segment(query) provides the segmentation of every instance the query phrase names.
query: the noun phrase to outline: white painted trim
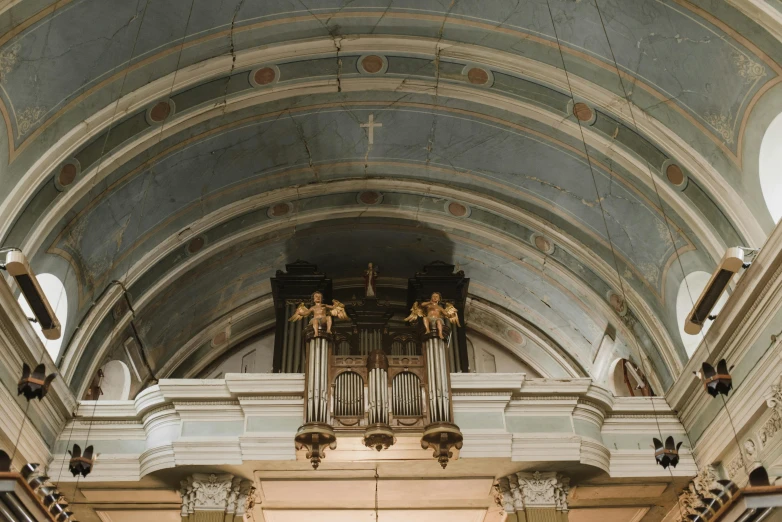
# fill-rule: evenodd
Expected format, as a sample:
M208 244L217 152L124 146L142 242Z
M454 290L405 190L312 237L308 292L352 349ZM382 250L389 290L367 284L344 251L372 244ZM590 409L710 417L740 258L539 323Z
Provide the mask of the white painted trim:
M304 404L304 376L300 374L228 374L225 379L166 379L141 393L134 401L81 401L80 412L86 412L62 430L59 440L82 439L89 434L99 453L101 444L111 441L147 441L142 452L99 454L95 472L88 477L89 482L137 481L153 471L189 465L240 465L250 460L290 461L303 458L294 451L293 439L295 430L245 432L231 436L202 435L181 437L182 421L212 422L245 421L250 417L303 419ZM464 415L501 414L503 418L553 416L586 419L604 433L634 435L644 439L658 420L665 431L677 434L684 430L662 399L612 398L588 379L525 379L524 374L451 374L454 411ZM670 477L670 472L655 465L652 448L637 450L610 450L599 440L569 432L512 433L505 427L487 429L464 427L465 444L458 458L489 458L538 464L543 462L578 463L604 470L612 477L629 476L651 478ZM407 449L417 447L418 433L399 433L399 446L386 453L384 459L431 459L431 453ZM358 439L344 434L341 445L330 456L334 462L371 458L372 453L357 453ZM682 459L673 476L691 476L695 469L690 454L683 450ZM65 454L54 455L53 466L64 470ZM659 420L648 414L650 400L656 400ZM57 478L63 483L76 481L67 472ZM595 401L602 396L609 402Z

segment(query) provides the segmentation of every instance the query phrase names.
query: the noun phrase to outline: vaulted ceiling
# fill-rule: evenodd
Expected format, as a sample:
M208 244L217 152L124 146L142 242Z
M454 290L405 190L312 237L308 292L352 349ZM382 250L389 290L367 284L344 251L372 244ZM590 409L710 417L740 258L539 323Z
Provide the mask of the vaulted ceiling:
M4 246L22 247L39 273L51 272L65 281L70 309L59 367L77 392L131 325L153 369L171 375L183 346L212 331L240 309L268 306L269 278L287 262L306 258L338 281L352 281L369 260L379 264L387 281L402 280L433 259L451 262L471 277L471 296L538 330L589 375L606 331L616 330L615 356L646 360L657 385L667 389L687 359L678 331L675 302L682 277L693 270L711 271L727 245L760 246L773 224L760 191L756 160L763 129L782 108L782 45L729 3L703 0L351 1L239 1L20 0L6 4L0 18L0 59L1 165L0 237Z

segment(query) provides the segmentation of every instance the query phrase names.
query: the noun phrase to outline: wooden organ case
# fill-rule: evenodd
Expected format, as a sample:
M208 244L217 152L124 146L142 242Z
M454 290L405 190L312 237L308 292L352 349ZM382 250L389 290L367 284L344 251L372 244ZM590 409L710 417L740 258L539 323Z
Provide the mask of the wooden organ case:
M275 340L275 367L276 371L306 373L305 423L296 435L297 449L307 449L307 457L317 469L327 447L335 448L339 433L362 432L365 446L380 451L394 445L396 433L422 433L422 447L431 448L444 468L452 455L452 448L461 448L462 437L458 427L453 424L450 378L451 371L467 371L466 342L463 328L444 326L442 339L433 331L426 334L422 318L411 324L403 322L413 301L426 301L434 291L457 308L463 323L468 280L461 272L453 274L453 265L433 262L409 281L407 306L385 302L374 296L347 302L345 306L349 321L333 321L331 335L323 330L315 337L313 327L306 324L309 320L290 323L287 318L297 304L296 297L308 307L312 291L322 291L326 303L331 302L331 280L316 272L318 267L302 262L286 266L287 273L278 272L272 283L278 316L277 336Z

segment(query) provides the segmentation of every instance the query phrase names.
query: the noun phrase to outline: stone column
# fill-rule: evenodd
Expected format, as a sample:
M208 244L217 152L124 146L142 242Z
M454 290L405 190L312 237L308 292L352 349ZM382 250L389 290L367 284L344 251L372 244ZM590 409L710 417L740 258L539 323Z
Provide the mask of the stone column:
M183 522L239 522L243 520L245 513L251 509L254 490L252 481L229 474L194 474L181 481L180 495L182 499L181 517Z
M498 501L508 515L507 522L567 522L568 518L567 496L569 491L569 478L553 472L541 472L527 473L519 472L500 479L498 485L499 494Z

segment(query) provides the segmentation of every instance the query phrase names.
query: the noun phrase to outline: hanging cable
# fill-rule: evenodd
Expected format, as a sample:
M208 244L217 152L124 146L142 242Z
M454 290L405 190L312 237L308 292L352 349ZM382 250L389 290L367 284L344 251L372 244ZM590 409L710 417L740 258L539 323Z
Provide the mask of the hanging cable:
M611 237L603 205L595 175L594 168L587 146L583 128L580 120L576 118L580 134L584 152L589 168L595 191L597 201L605 228L608 241L623 301L623 303L627 303L626 295L617 257ZM552 10L549 0L547 0L547 5L557 45L558 52L559 52L571 100L575 105L576 101L565 59ZM663 439L662 433L656 413L653 398L651 402L659 435ZM644 357L639 352L639 360L645 375L649 375L644 367ZM609 176L613 176L613 172L609 172Z
M624 307L627 305L627 299L616 253L611 236L595 175L594 168L589 153L581 120L576 118L584 151L588 162L597 200L601 213L614 264ZM570 96L575 107L576 101L565 59L552 10L549 0L547 0L547 6L557 44ZM650 396L650 401L658 433L663 444L666 437L663 437L656 409L654 396ZM646 370L645 360L641 348L637 345L639 361L644 375L652 375ZM690 442L690 451L697 470L698 465ZM677 504L680 514L684 517L681 505L677 498ZM667 467L672 481L674 480L672 469ZM610 43L606 32L606 39L610 49ZM613 177L612 169L608 175ZM618 68L614 57L614 66ZM595 7L599 10L595 0ZM667 221L663 212L663 218Z
M695 302L678 249L671 229L671 220L667 217L663 200L650 164L646 159L642 158L647 169L659 206L674 251L674 255L681 271L683 280L690 302L694 306ZM628 106L633 127L638 134L639 128L636 120L633 106L609 38L603 15L597 0L594 2L619 81L623 93L623 97ZM724 408L729 420L733 432L740 458L745 470L749 474L748 464L744 459L736 430L726 401L723 396ZM685 434L697 469L700 470L689 434L685 428ZM704 331L699 333L707 351L707 360L712 351ZM748 250L756 254L758 249L748 249L742 248L742 250Z

